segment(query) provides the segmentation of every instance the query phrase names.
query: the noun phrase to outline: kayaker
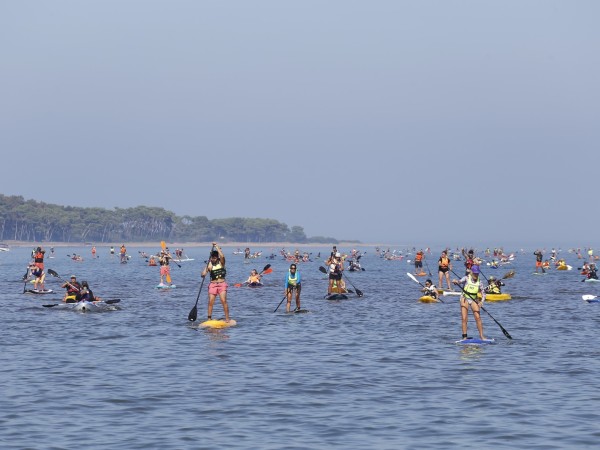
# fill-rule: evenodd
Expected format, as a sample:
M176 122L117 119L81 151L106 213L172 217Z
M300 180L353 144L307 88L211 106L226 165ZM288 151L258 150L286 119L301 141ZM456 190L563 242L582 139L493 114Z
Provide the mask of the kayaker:
M230 321L227 300L227 291L228 285L225 280L226 274L225 261L225 257L220 247L218 247L217 243L213 242L213 249L211 253L209 262L201 274L203 278L209 273L211 281L208 290L208 307L207 312L208 320L212 320L212 312L215 299L218 294L224 311L226 323Z
M294 290L295 292L296 307L295 311L299 311L301 307L300 295L301 293L301 276L297 268L296 264L291 264L285 279L285 294L287 298L286 312L290 312L291 304L293 293Z
M538 273L538 269L539 267L542 271L543 274L545 271L543 267L543 254L539 249L532 253L536 256L536 265L535 272Z
M436 286L432 283L431 279L427 279L424 286L425 286L422 290L423 293L427 296L429 296L435 299L439 298L438 297L438 292Z
M500 280L496 280L495 276L490 276L488 279L488 285L485 290L487 294L501 294L501 286L504 286L504 283Z
M95 297L93 293L89 287L89 285L87 281L82 281L81 285L81 289L80 293L78 297L78 301L89 301L87 302L101 301L101 297Z
M415 269L415 275L420 275L418 274L423 273L423 268L422 270L423 265L422 260L423 262L424 252L420 249L415 255L414 263Z
M76 276L72 275L70 278L70 282L66 282L60 287L68 289L63 299L65 303L69 297L73 297L77 300L81 290L81 286L79 282L77 282Z
M591 263L589 266L588 272L587 275L587 279L598 279L597 271L595 263Z
M157 265L154 255L151 255L149 258L149 264L147 265L151 266L155 266Z
M440 257L438 261L438 274L440 289L442 289L443 281L444 276L449 290L453 291L454 290L451 284L450 278L449 274L452 267L450 260L447 255L447 251L442 251Z
M256 269L252 269L249 277L246 282L247 284L252 285L256 285L261 284L261 276Z
M333 288L335 282L338 286L338 290L341 294L342 290L341 283L343 270L344 270L343 264L340 253L337 251L333 257L329 259L329 273L328 294L333 294Z
M159 254L158 260L160 267L160 285L164 285L163 278L169 284L171 284L169 280L171 279L170 274L170 268L169 264L171 259L173 259L172 255L169 253L168 249L162 249Z
M462 338L467 339L468 308L470 308L473 313L478 331L481 339L485 339L483 331L483 326L480 313L480 304L477 298L479 292L482 296L481 303L485 302L486 293L482 282L479 278L480 270L478 265L473 265L470 269L470 273L458 280L452 280L453 284L461 286L462 292L460 299L462 326Z

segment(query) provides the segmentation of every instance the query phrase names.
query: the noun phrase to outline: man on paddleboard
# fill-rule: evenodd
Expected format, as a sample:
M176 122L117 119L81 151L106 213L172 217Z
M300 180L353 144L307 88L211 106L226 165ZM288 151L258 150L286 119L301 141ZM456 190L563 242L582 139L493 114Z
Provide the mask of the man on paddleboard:
M480 304L478 301L478 292L482 295L481 303L485 302L486 293L483 283L479 278L480 270L478 265L473 265L470 269L470 273L459 280L452 280L453 284L461 286L462 292L460 299L462 326L462 338L467 339L468 308L470 308L473 313L481 340L485 340L480 312Z
M536 265L535 272L538 273L538 268L540 268L543 274L545 271L543 267L543 253L539 250L537 250L533 253L536 257Z
M208 290L208 307L207 312L208 320L212 320L212 312L215 299L218 294L224 311L226 323L230 321L227 299L227 291L228 285L225 280L226 272L224 255L220 247L213 241L213 249L211 252L210 259L207 265L201 274L203 278L209 273L211 281Z

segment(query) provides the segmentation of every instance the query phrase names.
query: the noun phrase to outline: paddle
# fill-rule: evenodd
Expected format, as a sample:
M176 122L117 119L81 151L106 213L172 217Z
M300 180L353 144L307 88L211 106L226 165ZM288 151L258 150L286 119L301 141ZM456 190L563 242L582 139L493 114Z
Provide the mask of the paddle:
M432 276L432 274L428 265L426 257L422 258L424 259L429 275L430 276Z
M425 286L416 279L412 274L407 272L407 274L412 280L416 282L424 288L427 289L426 286ZM439 296L434 297L441 302L444 303Z
M93 303L98 303L115 304L120 302L122 300L118 299L111 299L113 300L109 300L96 302ZM46 307L48 308L61 305L61 304L46 304L41 306ZM61 303L63 304L68 303L77 303L75 302L64 302L66 303Z
M273 312L275 313L279 308L283 302L287 297L290 291L289 288L283 298Z
M267 264L263 269L258 275L267 274L272 273L271 264ZM238 283L233 286L235 287L240 287L244 284L248 284L248 282L243 282L245 283Z
M51 274L53 276L59 278L59 280L60 280L67 284L79 292L80 290L75 286L60 277L57 272L51 269L48 269L47 272Z
M206 276L201 279L202 280L197 297L194 307L191 309L188 315L188 320L193 322L196 321L197 317L197 306L201 293L202 289ZM209 258L206 263L207 263L206 269L204 270L207 270L209 262L210 262L210 255L209 253ZM212 254L212 249L215 247L211 247L211 252Z
M484 310L500 328L503 333L507 338L512 340L511 336L507 331L485 308L481 303L477 302L482 310ZM467 293L459 283L458 285L461 289L461 290L464 294L468 295ZM452 270L451 270L453 274L457 277L459 276ZM463 277L459 277L459 279L461 278Z
M502 279L506 279L511 278L515 275L515 271L513 270L511 270L505 274L502 278Z

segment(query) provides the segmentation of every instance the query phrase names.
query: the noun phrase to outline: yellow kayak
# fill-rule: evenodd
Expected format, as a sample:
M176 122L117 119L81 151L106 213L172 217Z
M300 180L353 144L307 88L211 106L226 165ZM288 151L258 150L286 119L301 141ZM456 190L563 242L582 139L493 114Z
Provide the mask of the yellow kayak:
M435 303L439 302L439 300L433 297L425 295L419 298L419 301L425 303Z
M213 328L217 329L230 327L236 325L236 321L232 319L228 322L224 320L219 320L211 319L213 320L208 320L200 324L200 327L207 328Z
M509 300L512 298L510 294L506 293L503 293L499 294L486 294L486 301L494 302L495 301L502 301ZM478 294L478 297L481 298L481 294Z

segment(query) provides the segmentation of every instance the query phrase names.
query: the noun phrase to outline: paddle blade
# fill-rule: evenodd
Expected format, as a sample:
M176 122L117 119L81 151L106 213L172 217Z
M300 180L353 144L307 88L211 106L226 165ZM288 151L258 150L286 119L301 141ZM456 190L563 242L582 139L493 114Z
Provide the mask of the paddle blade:
M356 293L358 297L363 297L363 292L356 288L355 289Z
M319 267L319 271L321 271L321 272L326 274L327 273L327 269L322 266Z
M58 273L55 271L51 269L47 269L47 272L51 274L52 276L57 277L58 277Z
M420 284L421 284L412 274L407 272L407 276L417 283Z
M171 280L170 274L167 273L166 275L166 279L167 283L171 283L172 279Z
M236 283L235 285L234 283L234 287L240 287L243 285L240 283Z
M188 320L193 322L196 321L197 317L197 306L194 306L191 310L188 315Z
M262 272L265 273L270 273L268 272L271 266L271 264L266 264L268 265L265 265Z
M58 304L48 304L47 305L43 305L41 306L49 308L51 307L58 306Z
M505 274L502 278L502 279L506 279L511 278L515 275L515 271L513 270L511 270Z
M599 296L591 295L582 295L582 299L587 301L588 300L592 300L598 297Z
M118 299L110 299L112 300L107 300L103 303L110 304L115 304L120 302L122 300Z
M263 274L269 274L273 272L273 269L270 268L264 271L263 270Z
M161 241L160 245L161 245L162 250L165 250L166 248L166 243L165 241Z

